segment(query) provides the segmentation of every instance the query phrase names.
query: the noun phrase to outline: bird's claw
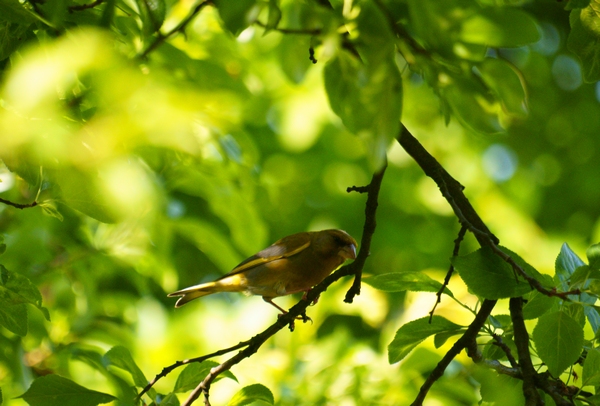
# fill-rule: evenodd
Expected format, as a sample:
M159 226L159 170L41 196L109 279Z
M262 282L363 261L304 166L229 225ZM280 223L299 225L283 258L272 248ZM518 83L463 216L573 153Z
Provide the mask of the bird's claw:
M313 322L311 318L306 315L306 311L299 316L299 318L305 323L309 321L313 324Z
M302 320L304 324L305 323L309 321L312 323L310 324L314 323L312 319L306 315L306 312L305 312L290 321L289 326L290 331L293 332L295 329L295 320ZM278 315L278 319L288 313L287 312L279 314Z

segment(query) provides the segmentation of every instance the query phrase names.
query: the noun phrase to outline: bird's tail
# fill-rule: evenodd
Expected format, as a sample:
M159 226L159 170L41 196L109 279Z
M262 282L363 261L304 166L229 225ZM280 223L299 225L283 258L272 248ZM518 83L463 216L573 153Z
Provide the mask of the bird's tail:
M182 306L190 301L203 296L218 292L215 288L215 282L206 283L190 287L168 294L168 297L180 297L174 306L177 308Z
M241 278L237 275L232 275L222 279L193 286L174 292L168 294L168 297L180 297L174 306L178 308L191 301L197 298L220 292L239 292L245 290L245 278ZM239 279L244 279L243 281Z

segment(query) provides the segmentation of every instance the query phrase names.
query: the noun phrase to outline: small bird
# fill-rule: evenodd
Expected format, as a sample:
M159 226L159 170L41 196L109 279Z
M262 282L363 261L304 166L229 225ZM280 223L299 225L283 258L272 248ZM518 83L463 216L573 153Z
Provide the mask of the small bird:
M271 300L276 297L302 292L308 292L311 288L319 283L348 259L355 259L357 245L356 240L343 230L330 229L321 231L297 233L283 238L242 262L229 273L214 281L193 286L168 294L169 297L180 297L174 306L178 308L192 300L207 295L219 292L240 292L250 295L260 295L264 300L277 308L283 313L288 313Z

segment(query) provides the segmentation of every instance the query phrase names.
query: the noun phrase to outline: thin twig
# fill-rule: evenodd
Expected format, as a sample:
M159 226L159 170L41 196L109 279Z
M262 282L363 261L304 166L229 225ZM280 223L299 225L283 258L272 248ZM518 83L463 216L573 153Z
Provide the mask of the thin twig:
M38 205L37 201L31 202L33 203L24 204L20 204L16 203L0 198L0 203L2 203L22 210L22 209L34 207Z
M371 253L367 250L363 250L362 246L371 246L371 239L374 234L376 226L376 213L378 205L378 198L381 185L387 166L387 161L380 170L374 174L371 181L367 187L368 193L367 201L365 207L365 219L362 236L361 249L355 261L357 263L355 277L352 285L346 294L343 302L352 303L355 296L360 294L361 288L362 270L367 258Z
M516 263L512 257L503 251L495 244L489 245L489 247L493 250L494 254L500 257L512 267L515 272L526 280L532 288L549 297L558 297L566 301L570 301L569 295L578 295L582 293L580 289L562 292L557 291L555 288L551 289L546 288L536 279L528 274L521 266Z
M447 287L450 281L452 275L454 271L454 266L451 264L445 277L444 281L442 285L436 294L437 299L430 313L429 323L431 324L434 313L439 303L441 303L441 298L444 291ZM467 230L466 226L462 225L457 237L454 241L454 247L452 256L453 258L458 256L459 251L462 240L463 240Z
M181 20L179 24L168 32L166 33L158 32L156 37L153 42L148 45L139 55L138 53L138 58L144 58L151 52L169 38L179 32L183 32L187 26L205 6L213 4L211 0L204 0L197 4L185 18Z
M494 342L493 344L501 348L505 354L509 362L513 368L518 368L518 364L512 353L511 349L508 346L502 339L503 338L496 334L492 334L492 339L493 337Z
M202 362L211 358L229 353L243 347L248 346L251 340L246 340L248 341L243 341L233 346L223 349L214 352L209 354L194 358L178 361L171 365L164 368L160 373L156 375L154 379L147 384L143 389L136 397L136 402L156 384L156 382L167 375L174 370L182 366L198 362Z

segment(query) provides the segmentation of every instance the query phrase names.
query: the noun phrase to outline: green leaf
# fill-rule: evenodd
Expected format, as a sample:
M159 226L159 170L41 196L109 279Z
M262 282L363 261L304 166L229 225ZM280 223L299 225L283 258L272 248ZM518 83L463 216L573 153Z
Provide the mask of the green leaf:
M525 12L516 8L506 7L492 7L479 10L463 22L459 37L462 40L469 43L479 44L491 47L517 47L522 46L536 42L541 38L534 19Z
M590 3L590 0L569 0L565 6L565 10L571 10L579 8L579 9L587 7Z
M175 230L182 236L190 241L212 261L217 267L223 271L229 271L239 263L243 259L234 249L226 236L221 233L214 225L197 219L193 220L186 220L188 219L174 222Z
M107 201L105 194L101 192L99 185L100 181L99 177L95 174L81 171L74 168L70 168L59 171L57 182L61 189L61 202L76 210L97 220L106 223L113 223L117 220L116 211L111 207L111 203Z
M43 213L51 217L53 217L59 220L59 221L63 221L64 219L63 215L59 212L54 201L50 200L46 200L46 201L41 202L37 205L41 208Z
M178 406L181 404L180 403L177 397L174 393L169 393L160 401L159 405L162 406Z
M115 346L105 353L103 357L103 363L106 367L113 366L124 370L130 373L136 386L144 388L148 383L148 381L141 370L134 361L128 349L122 346Z
M199 170L195 171L190 170L173 172L176 188L194 196L199 196L207 202L212 212L222 220L229 228L233 241L240 250L247 255L251 255L263 248L266 242L266 226L258 213L258 209L229 178L215 174L204 173ZM229 260L235 262L224 269L228 271L242 259L235 253ZM202 222L201 227L208 229L212 227Z
M497 255L488 247L484 247L470 254L453 258L452 262L463 280L470 290L475 294L481 297L494 300L497 299L515 297L521 296L533 290L528 283L523 281L522 278L517 279L512 267ZM507 248L501 247L503 251L508 253L530 276L536 277L539 273L515 254L510 252Z
M527 115L527 102L525 98L525 91L522 83L513 66L504 60L493 58L486 58L478 67L483 80L487 85L495 94L497 98L501 103L503 110L509 115L522 118Z
M28 12L18 0L2 0L0 3L0 21L12 22L13 23L29 24L34 22L35 18L33 17L32 13Z
M588 350L583 366L582 381L582 386L600 386L600 350L596 348L591 348L593 349Z
M38 378L33 382L28 390L21 396L30 406L93 406L110 402L116 399L113 395L90 390L66 378L52 374Z
M538 322L533 331L532 338L536 348L538 355L547 366L549 371L553 376L558 377L562 372L576 361L580 356L584 338L583 328L578 322L563 311L558 311L540 317Z
M387 292L400 292L404 291L427 292L437 292L441 289L442 285L441 283L431 278L427 275L421 272L400 272L396 273L388 273L364 278L363 281L374 288ZM452 292L446 287L443 292L452 297Z
M214 3L219 12L219 14L226 28L235 36L239 35L251 22L251 11L257 0L238 0L234 1L226 0L215 0Z
M430 336L442 333L455 331L463 328L441 316L433 316L430 324L429 317L426 317L412 321L402 326L396 333L394 338L388 347L388 359L391 364L401 361L404 358L420 343Z
M496 134L503 131L497 113L497 108L493 107L494 101L486 95L487 91L484 86L473 80L467 80L461 77L453 77L448 84L440 89L440 94L450 106L452 111L463 126L475 132L485 135Z
M558 297L550 297L534 289L523 297L527 301L523 307L523 316L525 320L532 320L538 318L550 310L558 303Z
M42 296L37 288L27 277L11 271L0 264L0 324L5 323L5 327L19 335L25 335L27 331L27 313L26 304L31 304L38 308L43 314L47 321L51 320L48 310L42 306Z
M74 345L69 348L73 358L85 363L101 373L107 378L115 389L118 398L123 399L133 399L137 393L134 386L131 385L131 380L126 379L107 369L106 361L103 356L99 352L78 346ZM154 389L149 389L148 394L151 398L156 399L156 393ZM123 405L132 406L128 402Z
M228 404L228 406L242 406L250 404L259 401L270 405L274 405L274 398L272 392L268 388L263 385L259 384L253 384L243 388L235 394Z
M509 314L499 314L499 315L489 316L489 320L492 325L496 328L500 328L504 330L505 330L512 325L512 320Z
M387 149L398 134L402 107L402 83L399 71L391 55L387 58L381 58L370 64L362 64L354 57L342 51L326 65L324 72L325 87L332 110L340 117L344 125L353 133L364 139L367 145L369 161L374 169L382 165Z
M580 289L585 287L589 285L589 281L590 277L595 275L597 277L590 279L598 279L600 276L600 271L595 270L586 264L582 266L578 267L572 275L569 281L569 289Z
M600 313L594 307L586 305L584 305L583 309L586 317L595 335L600 329ZM590 299L589 302L594 303L595 303L595 299L593 302Z
M587 249L586 254L589 264L590 267L596 270L600 270L600 243L599 243L592 245Z
M164 22L166 11L165 0L136 0L142 22L143 33L146 37L151 35L159 30Z
M0 21L0 61L1 61L7 58L27 39L29 31L30 24L23 24L14 22Z
M451 331L439 333L434 336L434 344L435 348L438 348L445 344L448 339L453 336L462 334L464 332L461 328L460 330Z
M278 62L283 71L290 80L296 84L301 83L311 65L309 58L309 54L308 50L310 46L310 38L306 36L298 36L284 35L277 48Z
M208 360L200 363L192 363L185 367L178 377L173 390L174 392L179 393L186 392L195 388L207 375L211 369L219 365L217 362ZM223 377L227 377L232 379L237 382L237 378L229 371L225 371L223 374L219 375L215 381Z
M561 288L565 291L569 289L569 281L576 269L586 264L570 249L570 248L566 242L561 246L561 250L555 261L555 273L561 283Z
M46 19L51 23L54 28L61 27L64 25L68 12L67 5L68 7L68 0L48 0L41 5L42 12Z
M589 5L585 8L572 10L570 14L570 22L571 30L568 37L567 44L568 49L576 55L581 61L585 82L592 83L600 80L600 47L596 46L600 38L600 2L597 0L591 0Z
M25 304L10 304L6 297L4 292L0 292L0 325L4 327L15 334L23 337L23 336L27 335L28 327L28 316L27 309Z
M277 27L281 19L282 13L279 7L279 0L269 0L268 11L268 16L264 34L266 34L273 29Z
M482 400L482 404L507 405L525 405L525 399L523 395L522 382L507 375L499 374L492 370L479 367L474 370L473 378L480 383L480 392Z
M99 21L99 26L107 28L110 27L114 20L115 14L115 8L117 0L108 0L105 2L105 6Z
M358 16L355 21L358 37L354 42L363 62L367 65L376 65L387 59L391 59L395 51L394 43L396 39L394 34L391 30L387 16L383 14L382 10L372 1L361 1L359 7L360 11Z

